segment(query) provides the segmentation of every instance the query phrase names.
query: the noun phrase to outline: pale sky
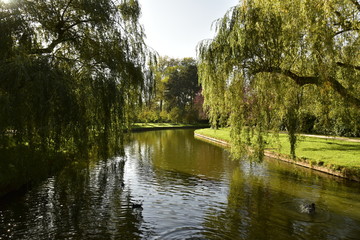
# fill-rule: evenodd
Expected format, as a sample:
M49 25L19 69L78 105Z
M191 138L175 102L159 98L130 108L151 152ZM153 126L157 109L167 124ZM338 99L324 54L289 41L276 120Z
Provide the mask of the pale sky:
M141 6L142 14L140 22L145 28L145 33L147 37L146 42L149 46L159 53L160 56L167 56L177 58L191 57L196 58L196 46L201 40L213 38L214 34L214 26L211 31L211 24L217 19L223 17L228 10L239 2L239 0L138 0Z

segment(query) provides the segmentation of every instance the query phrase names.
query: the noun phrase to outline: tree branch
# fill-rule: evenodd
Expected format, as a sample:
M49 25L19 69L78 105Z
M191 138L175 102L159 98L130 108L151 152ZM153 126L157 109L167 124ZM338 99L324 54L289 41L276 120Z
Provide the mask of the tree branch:
M31 49L30 54L35 54L39 55L49 53L47 54L52 53L52 52L57 45L63 42L65 42L73 39L65 39L59 38L54 40L53 40L48 47L44 48L35 49Z
M337 65L341 67L354 69L355 70L359 70L360 72L360 66L353 65L345 63L340 62L336 62Z
M335 33L334 36L336 36L345 32L354 31L359 31L360 29L359 29L353 28L355 29L345 29Z
M66 12L73 0L69 0L66 6L61 15L61 21L64 21L64 17Z
M321 82L319 77L313 76L300 76L294 73L289 70L284 70L280 68L276 67L277 68L270 67L269 68L259 69L260 70L254 72L255 74L258 73L262 72L275 73L281 74L288 77L292 79L300 86L302 86L308 84L313 84L318 86L323 82ZM334 78L333 77L329 77L326 81L326 82L330 83L331 87L345 99L347 99L345 100L358 108L360 108L360 98L355 97L338 81ZM346 67L352 67L360 71L360 67L349 65L351 64L337 63L338 65Z
M352 22L348 20L338 11L334 11L334 12L339 19L339 22L334 24L336 26L341 26L342 30L339 31L334 33L334 36L336 36L345 32L352 31L358 31L360 30L358 26L359 24L360 23L355 24ZM356 0L351 1L356 5L357 5L358 10L360 11L360 4L356 2Z
M321 82L319 82L319 78L314 76L300 76L294 73L289 70L284 70L278 67L271 67L267 68L264 68L254 72L255 74L258 73L262 72L275 73L281 74L291 78L292 79L300 86L302 86L308 84L313 84L317 85Z
M349 93L348 89L347 89L339 82L334 78L333 77L329 77L327 80L331 85L332 88L342 96L345 100L358 108L360 108L360 98L357 98L353 96L353 95Z
M64 32L69 30L75 26L83 23L87 23L92 21L94 20L88 19L84 20L78 20L76 21L72 24L68 26L61 30Z
M74 27L80 24L85 23L92 21L91 19L87 19L85 20L78 20L76 21L72 24L66 27L64 27L60 25L56 30L56 32L58 35L57 39L53 40L49 45L48 47L44 48L36 49L32 49L30 52L30 54L42 54L51 53L57 45L63 42L74 40L74 38L66 38L64 37L64 33Z
M359 11L360 11L360 3L356 0L351 0L352 3L356 6Z

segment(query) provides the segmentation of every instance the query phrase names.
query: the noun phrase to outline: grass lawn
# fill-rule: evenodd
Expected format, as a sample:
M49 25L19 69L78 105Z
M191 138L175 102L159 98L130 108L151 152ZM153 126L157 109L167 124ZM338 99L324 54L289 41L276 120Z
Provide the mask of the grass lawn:
M340 140L316 138L317 137L306 137L300 136L297 145L296 149L296 153L297 157L301 158L305 158L314 161L319 164L330 165L335 165L349 167L353 167L360 168L360 142L351 142ZM289 154L290 145L286 134L281 134L279 138L282 148L278 151L283 154Z
M230 142L230 129L228 128L216 129L218 130L207 128L203 128L205 129L199 129L195 131L196 133L211 137L217 139L222 140L228 142Z
M299 136L296 151L297 158L304 158L319 165L331 166L341 166L351 168L360 169L360 142L350 142L342 140L336 140L331 138L327 139L312 137ZM268 145L269 150L275 152L287 155L290 155L290 146L287 134L280 134L278 142L273 139L268 140L269 144ZM226 141L230 141L230 128L216 130L212 129L201 129L195 131L197 133Z

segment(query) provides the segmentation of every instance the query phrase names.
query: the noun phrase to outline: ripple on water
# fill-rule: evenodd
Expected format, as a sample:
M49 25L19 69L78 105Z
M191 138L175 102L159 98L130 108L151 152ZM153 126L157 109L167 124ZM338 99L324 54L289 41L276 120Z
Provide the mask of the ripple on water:
M291 201L286 201L281 203L284 212L289 216L295 220L312 223L322 223L330 221L330 213L326 206L325 206L321 204L316 204L316 208L314 213L307 213L302 211L302 207L306 204L310 204L311 203L303 199L294 199Z
M225 240L229 239L234 239L235 236L228 235L219 231L215 231L212 229L202 228L200 227L182 226L165 232L156 237L152 238L155 240L163 240L161 239L168 240L175 240L179 239L184 240L202 240L209 239L209 235L213 239L221 239Z

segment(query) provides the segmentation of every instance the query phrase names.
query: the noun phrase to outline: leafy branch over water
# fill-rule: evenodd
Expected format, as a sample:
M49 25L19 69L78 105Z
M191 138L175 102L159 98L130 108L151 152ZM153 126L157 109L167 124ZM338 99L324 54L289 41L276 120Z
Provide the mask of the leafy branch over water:
M142 27L138 23L140 8L137 0L104 0L94 1L66 0L46 1L38 0L32 1L18 0L8 4L0 2L0 30L1 34L0 45L0 149L6 150L23 146L33 152L54 152L85 156L91 149L98 148L99 144L106 146L113 140L113 145L122 146L123 134L131 118L131 110L141 97L145 80L143 73L145 66L151 55L143 41L144 35Z

